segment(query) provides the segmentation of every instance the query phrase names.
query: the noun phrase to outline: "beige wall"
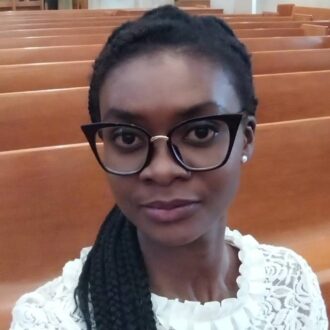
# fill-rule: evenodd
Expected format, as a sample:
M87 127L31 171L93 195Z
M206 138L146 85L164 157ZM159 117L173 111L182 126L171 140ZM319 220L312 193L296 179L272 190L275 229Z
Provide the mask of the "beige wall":
M211 7L218 8L223 8L225 13L229 14L236 13L252 13L253 9L253 2L255 5L256 13L260 13L263 11L271 11L276 12L277 4L284 3L293 3L299 6L319 7L326 8L330 8L330 0L211 0Z
M298 6L317 7L326 8L330 8L330 0L257 0L257 11L261 12L264 11L276 11L277 4L284 3L293 3L297 5Z
M91 9L95 9L100 8L104 9L109 8L150 8L155 7L166 4L174 4L174 0L89 0L88 3L88 7Z

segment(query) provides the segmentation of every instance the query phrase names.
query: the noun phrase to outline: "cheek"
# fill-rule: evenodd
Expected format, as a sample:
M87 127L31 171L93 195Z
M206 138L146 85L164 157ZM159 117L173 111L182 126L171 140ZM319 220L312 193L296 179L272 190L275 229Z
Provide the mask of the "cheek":
M210 204L208 206L212 212L218 212L223 213L227 211L230 205L234 199L238 190L240 181L241 165L241 153L240 142L237 146L236 144L233 149L230 157L226 164L222 167L216 170L210 172L206 172L204 179L208 184L208 199Z
M133 208L135 204L132 199L133 197L131 193L134 186L135 185L133 177L125 177L113 175L108 175L108 181L111 190L115 199L116 203L125 215L129 218L135 212Z

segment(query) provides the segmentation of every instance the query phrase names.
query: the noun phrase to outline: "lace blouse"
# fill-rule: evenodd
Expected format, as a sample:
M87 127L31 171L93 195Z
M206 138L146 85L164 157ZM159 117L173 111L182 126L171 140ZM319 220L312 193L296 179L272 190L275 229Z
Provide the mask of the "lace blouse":
M232 231L226 228L225 238L228 243L238 248L241 265L239 269L240 274L237 279L238 289L237 297L225 299L220 302L214 301L202 304L195 301L180 301L176 299L168 299L152 293L151 298L158 330L248 330L256 329L297 330L301 329L310 330L327 330L328 326L325 305L321 295L316 276L304 259L292 251L286 248L260 244L250 235L243 236L237 231ZM76 311L73 295L82 267L90 248L84 248L81 252L80 258L69 262L64 266L62 275L31 293L23 295L17 302L13 310L13 318L10 330L23 330L27 329L44 330L86 330L81 313Z

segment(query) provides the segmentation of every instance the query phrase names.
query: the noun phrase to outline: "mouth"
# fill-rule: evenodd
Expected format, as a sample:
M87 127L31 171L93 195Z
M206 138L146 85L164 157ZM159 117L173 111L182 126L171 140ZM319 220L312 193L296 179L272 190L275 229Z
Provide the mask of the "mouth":
M173 199L175 200L163 201L155 201L142 205L142 209L145 214L147 218L155 222L164 223L170 223L189 218L195 214L200 206L200 202L195 200Z

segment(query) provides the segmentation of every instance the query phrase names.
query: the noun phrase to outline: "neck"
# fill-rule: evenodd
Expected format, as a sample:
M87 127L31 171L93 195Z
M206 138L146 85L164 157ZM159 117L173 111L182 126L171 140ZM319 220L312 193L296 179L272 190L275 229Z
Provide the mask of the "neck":
M167 246L154 241L138 232L139 241L148 273L151 292L171 299L178 298L181 300L187 300L204 302L211 301L219 301L223 299L236 296L237 290L236 279L238 275L238 269L239 265L237 255L237 251L226 243L224 239L225 226L220 223L227 223L222 221L207 234L188 244L180 246Z

